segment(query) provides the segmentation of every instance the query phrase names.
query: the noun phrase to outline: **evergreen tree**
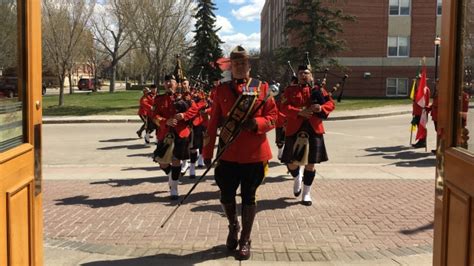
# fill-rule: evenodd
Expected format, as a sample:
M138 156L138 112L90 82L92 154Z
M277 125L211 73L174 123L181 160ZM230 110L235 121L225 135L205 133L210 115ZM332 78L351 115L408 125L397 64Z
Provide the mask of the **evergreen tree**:
M217 34L220 29L215 29L216 18L214 12L216 9L215 5L212 0L197 0L198 4L196 10L197 11L194 17L196 18L194 42L194 46L192 47L193 61L191 72L196 77L202 68L202 72L201 75L202 79L207 79L211 80L215 78L221 78L221 74L222 72L215 62L224 55L220 47L221 41Z
M313 68L321 68L325 65L337 65L337 62L330 57L345 49L345 41L339 38L338 34L343 32L343 22L350 22L355 20L354 17L343 13L342 10L328 6L327 1L315 0L298 0L296 1L287 1L287 21L285 25L285 30L286 36L291 35L294 42L289 44L288 47L283 48L278 51L278 56L282 62L286 63L289 60L296 65L306 62L305 52L309 52L309 58Z

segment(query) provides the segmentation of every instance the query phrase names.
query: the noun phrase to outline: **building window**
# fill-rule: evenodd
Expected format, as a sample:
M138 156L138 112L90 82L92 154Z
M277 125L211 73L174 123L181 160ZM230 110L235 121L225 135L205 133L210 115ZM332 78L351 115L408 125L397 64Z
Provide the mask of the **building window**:
M410 0L390 0L389 3L389 14L392 15L410 15Z
M406 78L387 78L387 82L386 95L389 96L407 96L408 94L408 79Z
M408 57L409 55L409 37L388 37L388 57Z
M437 0L437 15L440 15L438 16L442 15L442 0Z

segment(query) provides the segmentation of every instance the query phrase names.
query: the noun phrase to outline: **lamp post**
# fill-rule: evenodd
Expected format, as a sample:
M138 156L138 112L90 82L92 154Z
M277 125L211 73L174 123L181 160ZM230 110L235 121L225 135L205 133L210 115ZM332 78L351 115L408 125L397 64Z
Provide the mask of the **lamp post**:
M437 90L436 86L438 75L438 65L439 49L441 40L439 36L437 36L434 41L435 47L435 66L434 81L433 92L433 96L436 95L436 90Z

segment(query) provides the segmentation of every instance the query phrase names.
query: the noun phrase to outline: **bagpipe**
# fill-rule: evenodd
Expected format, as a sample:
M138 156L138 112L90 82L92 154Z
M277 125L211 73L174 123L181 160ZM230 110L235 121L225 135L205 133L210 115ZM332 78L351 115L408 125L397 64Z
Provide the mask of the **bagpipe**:
M196 77L191 75L190 78L190 79L193 83L192 87L195 88L202 87L206 87L210 84L202 79L202 72L204 68L204 66L201 66L201 68L197 76Z
M325 100L321 93L317 93L321 90L315 90L315 84L319 88L323 88L330 96L334 96L338 91L339 93L337 97L337 102L341 102L342 98L344 94L344 89L346 80L349 76L347 74L341 75L331 72L329 68L325 68L324 70L312 71L313 75L318 74L324 74L322 79L317 79L309 85L313 88L311 97L313 103L324 104ZM328 75L340 79L331 89L328 89L327 86ZM290 61L287 61L290 73L292 73L292 80L297 77L295 71L292 66ZM309 52L305 53L307 67L308 66L311 70L311 64L309 56Z

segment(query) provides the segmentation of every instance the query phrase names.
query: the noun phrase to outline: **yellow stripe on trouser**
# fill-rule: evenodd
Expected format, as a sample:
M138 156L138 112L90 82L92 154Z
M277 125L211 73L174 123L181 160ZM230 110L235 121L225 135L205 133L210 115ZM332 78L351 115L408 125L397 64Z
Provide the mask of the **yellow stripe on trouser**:
M264 171L264 175L262 179L262 181L258 188L256 188L255 197L255 203L257 202L258 198L258 191L260 187L263 183L265 178L266 178L268 171L269 167L268 160L267 162L263 162Z

